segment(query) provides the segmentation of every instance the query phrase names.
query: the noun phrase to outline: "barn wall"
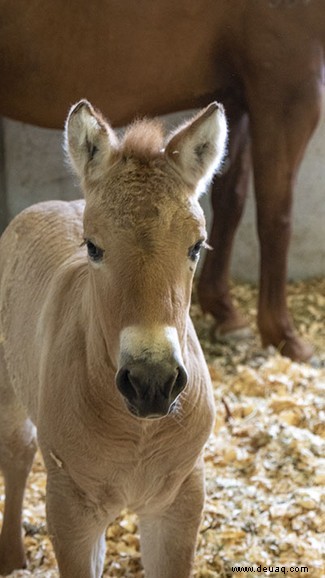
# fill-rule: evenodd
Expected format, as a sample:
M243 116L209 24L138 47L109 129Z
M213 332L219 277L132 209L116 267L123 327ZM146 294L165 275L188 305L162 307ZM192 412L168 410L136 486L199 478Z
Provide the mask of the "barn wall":
M47 130L4 119L0 136L0 184L1 188L0 207L0 223L5 220L7 211L10 218L29 205L39 201L58 198L68 200L80 196L79 190L65 165L62 149L62 131ZM325 275L325 244L324 240L325 220L325 204L323 200L325 187L325 97L321 122L310 144L299 175L295 198L293 232L289 264L289 279L299 279ZM255 212L252 188L251 186L244 216L237 234L232 266L232 273L235 278L243 280L256 281L258 268L258 248L255 229ZM169 126L176 126L180 115L170 115L164 119ZM209 223L211 218L209 204L209 197L205 196L202 201ZM4 149L1 157L1 135Z

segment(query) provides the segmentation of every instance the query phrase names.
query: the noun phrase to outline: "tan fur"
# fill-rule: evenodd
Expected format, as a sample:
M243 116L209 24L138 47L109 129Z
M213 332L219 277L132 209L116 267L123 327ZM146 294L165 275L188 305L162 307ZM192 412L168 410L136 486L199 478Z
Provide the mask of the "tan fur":
M47 493L48 525L62 578L100 578L103 569L105 528L125 506L139 514L143 565L147 578L189 578L204 499L202 449L211 429L214 413L213 398L209 375L188 311L195 264L188 256L189 248L206 236L203 214L197 201L196 184L189 185L183 176L195 162L198 181L215 166L215 158L203 153L218 143L215 155L220 159L225 142L225 123L222 110L215 106L196 120L191 136L182 129L177 133L178 149L183 163L163 152L160 128L148 121L133 126L120 144L111 129L85 100L71 110L66 129L68 155L84 187L85 201L43 203L27 209L10 224L0 241L0 299L1 371L0 464L5 477L7 494L6 510L0 541L0 573L7 573L25 564L20 527L21 503L25 483L35 450L35 423L48 474ZM117 373L134 344L134 360L142 371L153 362L163 370L167 357L173 353L186 369L188 381L170 413L159 419L142 419L131 414L117 386ZM92 263L82 242L84 237L104 250L101 263ZM195 152L203 130L209 141L197 158ZM159 370L151 382L159 380Z

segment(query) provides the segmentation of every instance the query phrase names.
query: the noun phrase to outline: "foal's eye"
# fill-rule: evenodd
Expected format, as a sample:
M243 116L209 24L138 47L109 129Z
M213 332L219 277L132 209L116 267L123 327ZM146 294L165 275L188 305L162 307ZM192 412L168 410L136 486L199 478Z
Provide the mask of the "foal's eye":
M101 260L103 257L104 251L88 240L86 240L86 242L89 258L93 261L97 262Z
M201 249L204 243L204 240L199 240L199 241L189 248L188 255L189 257L193 262L197 260L199 256L200 252Z

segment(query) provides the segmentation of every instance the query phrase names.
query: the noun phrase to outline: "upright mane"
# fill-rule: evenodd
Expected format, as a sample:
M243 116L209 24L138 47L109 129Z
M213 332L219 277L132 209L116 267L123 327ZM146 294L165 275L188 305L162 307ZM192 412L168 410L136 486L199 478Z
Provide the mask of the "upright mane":
M121 145L121 152L126 157L135 157L143 161L147 161L158 157L164 147L164 132L162 123L156 119L145 119L137 120L129 126L124 135Z

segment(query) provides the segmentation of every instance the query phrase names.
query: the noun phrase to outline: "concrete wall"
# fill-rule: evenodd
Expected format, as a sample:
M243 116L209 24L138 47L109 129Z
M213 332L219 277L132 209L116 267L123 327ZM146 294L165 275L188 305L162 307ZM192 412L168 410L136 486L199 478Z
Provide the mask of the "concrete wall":
M62 148L62 132L42 129L4 119L2 126L2 137L4 151L0 173L1 196L0 201L0 215L4 218L6 203L9 219L29 205L36 202L49 199L62 199L67 200L80 197L80 192L65 163ZM325 275L325 209L323 200L325 188L325 100L324 97L323 116L318 128L310 144L300 172L295 196L293 232L289 261L289 278L298 279ZM255 209L252 188L251 186L243 220L237 234L232 266L233 277L243 280L256 281L258 266L258 247L255 228ZM176 126L181 115L170 115L164 119L168 126ZM209 223L211 219L208 195L201 200Z

